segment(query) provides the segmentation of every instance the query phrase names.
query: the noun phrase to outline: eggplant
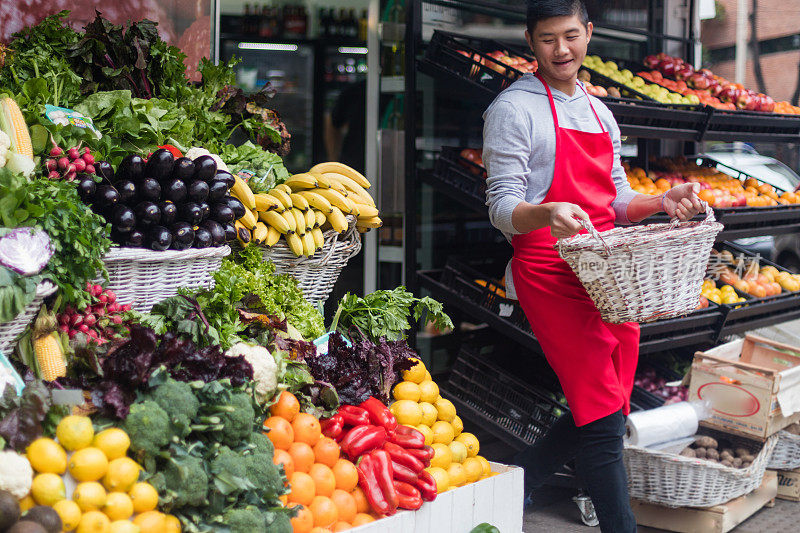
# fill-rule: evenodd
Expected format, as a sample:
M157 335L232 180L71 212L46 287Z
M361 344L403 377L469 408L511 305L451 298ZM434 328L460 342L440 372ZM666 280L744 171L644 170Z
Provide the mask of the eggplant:
M197 158L193 161L195 169L193 178L205 181L209 181L214 177L217 172L217 164L211 156L207 155L204 155Z
M234 197L230 196L223 197L222 203L224 203L230 207L233 211L236 219L240 218L246 214L246 210L244 206L241 201Z
M204 221L209 218L210 214L211 211L210 206L207 202L204 201L197 204L199 205L201 212L201 222Z
M171 249L178 250L183 250L192 246L195 236L195 232L192 226L185 222L178 222L171 225L170 229L172 236L172 240Z
M226 183L228 189L232 188L235 183L235 179L232 174L228 172L223 170L219 170L214 176L214 180L220 180Z
M136 182L145 175L145 161L138 155L132 154L125 157L121 162L117 170L116 175L117 179L125 179Z
M224 180L218 179L214 179L209 183L208 201L214 203L220 201L228 192L229 188L227 184Z
M129 231L125 232L121 232L116 229L112 228L109 236L112 242L120 245L124 245L127 239L130 232Z
M221 246L225 243L226 239L226 234L225 230L223 226L217 222L212 220L206 220L199 225L204 229L208 230L212 237L212 246Z
M148 159L145 168L145 174L157 180L162 180L170 176L173 170L173 166L175 161L173 154L168 150L161 148L152 153Z
M149 200L154 202L160 199L161 195L161 185L155 178L148 177L136 182L138 183L137 188L140 199L145 200Z
M225 234L225 242L230 242L236 239L236 229L233 223L224 223L223 226Z
M188 195L189 199L193 201L198 203L207 200L209 192L209 185L205 181L199 180L194 180L189 184L188 189Z
M101 161L96 163L95 164L95 173L102 178L112 183L115 179L115 173L113 168L108 161Z
M133 247L141 247L144 243L145 236L143 232L139 229L134 229L127 233L125 241L122 243L126 246Z
M134 228L136 224L136 217L134 212L130 207L119 204L114 207L111 223L112 223L112 228L122 233L128 232Z
M97 188L94 198L96 204L102 209L109 208L119 202L120 196L119 192L111 185L103 184Z
M202 227L198 227L194 232L194 239L193 248L204 248L212 246L213 242L213 239L210 231Z
M161 212L161 217L160 224L167 226L173 223L177 218L177 208L175 204L167 200L166 200L159 203L158 206Z
M157 205L150 201L141 201L134 209L136 217L139 222L140 226L144 227L161 223L160 222L161 216L161 211Z
M84 202L87 203L93 199L96 192L97 188L95 181L90 177L81 180L78 184L78 189L79 195Z
M163 191L164 198L172 202L177 203L183 202L187 196L187 189L184 181L177 179L173 179L168 181L164 184Z
M211 218L216 221L220 223L231 223L236 219L234 212L226 203L221 202L213 205L212 207Z
M195 170L195 166L192 160L185 157L181 157L176 160L173 166L172 173L173 178L182 180L186 182L193 180Z
M187 202L178 206L178 219L194 226L200 223L202 219L202 212L200 206L193 202Z
M147 239L148 246L152 249L158 251L163 251L169 248L172 242L172 233L166 228L160 225L156 225L148 230Z
M114 185L120 195L120 202L126 204L133 201L136 197L137 189L135 185L132 181L128 180L118 180Z

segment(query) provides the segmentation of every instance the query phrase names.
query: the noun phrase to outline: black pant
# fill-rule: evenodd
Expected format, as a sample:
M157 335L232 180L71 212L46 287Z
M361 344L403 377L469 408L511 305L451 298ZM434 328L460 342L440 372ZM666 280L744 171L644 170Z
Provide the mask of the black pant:
M625 418L621 410L583 426L576 427L571 414L564 415L556 421L545 436L516 456L514 462L525 469L525 494L542 486L545 481L568 461L575 459L578 476L584 481L595 510L603 533L636 533L635 517L630 507L627 483L627 476L622 459L623 444L622 439L625 432Z

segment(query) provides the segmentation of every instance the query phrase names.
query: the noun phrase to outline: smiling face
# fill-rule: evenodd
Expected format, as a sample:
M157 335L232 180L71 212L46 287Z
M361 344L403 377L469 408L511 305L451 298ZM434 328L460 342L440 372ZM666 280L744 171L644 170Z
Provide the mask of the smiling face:
M568 94L572 94L579 69L586 54L593 27L590 21L585 27L577 15L547 18L538 22L534 28L533 34L526 30L526 38L538 62L540 73L550 85Z

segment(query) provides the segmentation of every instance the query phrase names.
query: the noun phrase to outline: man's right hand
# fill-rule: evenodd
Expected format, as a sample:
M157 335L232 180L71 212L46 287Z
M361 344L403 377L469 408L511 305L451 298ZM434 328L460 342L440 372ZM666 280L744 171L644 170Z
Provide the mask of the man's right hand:
M580 232L583 228L579 221L581 219L586 221L590 220L588 214L576 204L565 202L554 202L548 204L550 215L550 228L552 236L558 239L571 237Z

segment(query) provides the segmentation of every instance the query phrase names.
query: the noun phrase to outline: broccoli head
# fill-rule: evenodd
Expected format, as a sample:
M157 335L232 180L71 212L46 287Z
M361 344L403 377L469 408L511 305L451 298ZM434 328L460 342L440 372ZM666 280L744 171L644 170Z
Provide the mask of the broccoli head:
M293 533L293 528L288 513L277 511L275 512L269 512L265 513L266 521L266 532L271 533Z
M271 500L285 493L287 490L285 486L285 477L281 473L278 466L273 463L272 457L265 454L253 454L245 456L247 472L247 477L250 481L257 489L263 500Z
M234 446L249 438L253 430L254 421L256 417L252 404L252 399L246 392L238 392L231 395L229 402L218 415L221 420L224 427L223 432L223 441L227 444Z
M172 422L176 434L183 437L189 434L192 420L197 416L200 404L191 387L188 383L177 381L168 377L165 382L150 391L147 397L157 403L167 414Z
M273 458L274 454L274 445L267 435L259 432L252 432L250 439L250 444L254 446L253 453L258 453L267 455Z
M130 437L132 451L141 452L151 455L155 455L165 446L169 443L172 436L172 432L168 415L155 401L146 400L140 403L136 403L131 406L130 411L124 423L124 429Z
M211 472L213 476L214 485L219 492L226 496L237 491L241 491L246 489L247 473L247 466L243 455L232 450L226 446L222 446L219 452L211 462Z
M232 509L228 510L223 516L223 523L230 529L231 533L247 533L265 531L265 519L261 512L256 507L245 507L247 508Z
M178 507L203 505L206 501L208 489L208 478L204 469L202 459L191 456L169 458L163 471L166 487L173 495L173 505Z

